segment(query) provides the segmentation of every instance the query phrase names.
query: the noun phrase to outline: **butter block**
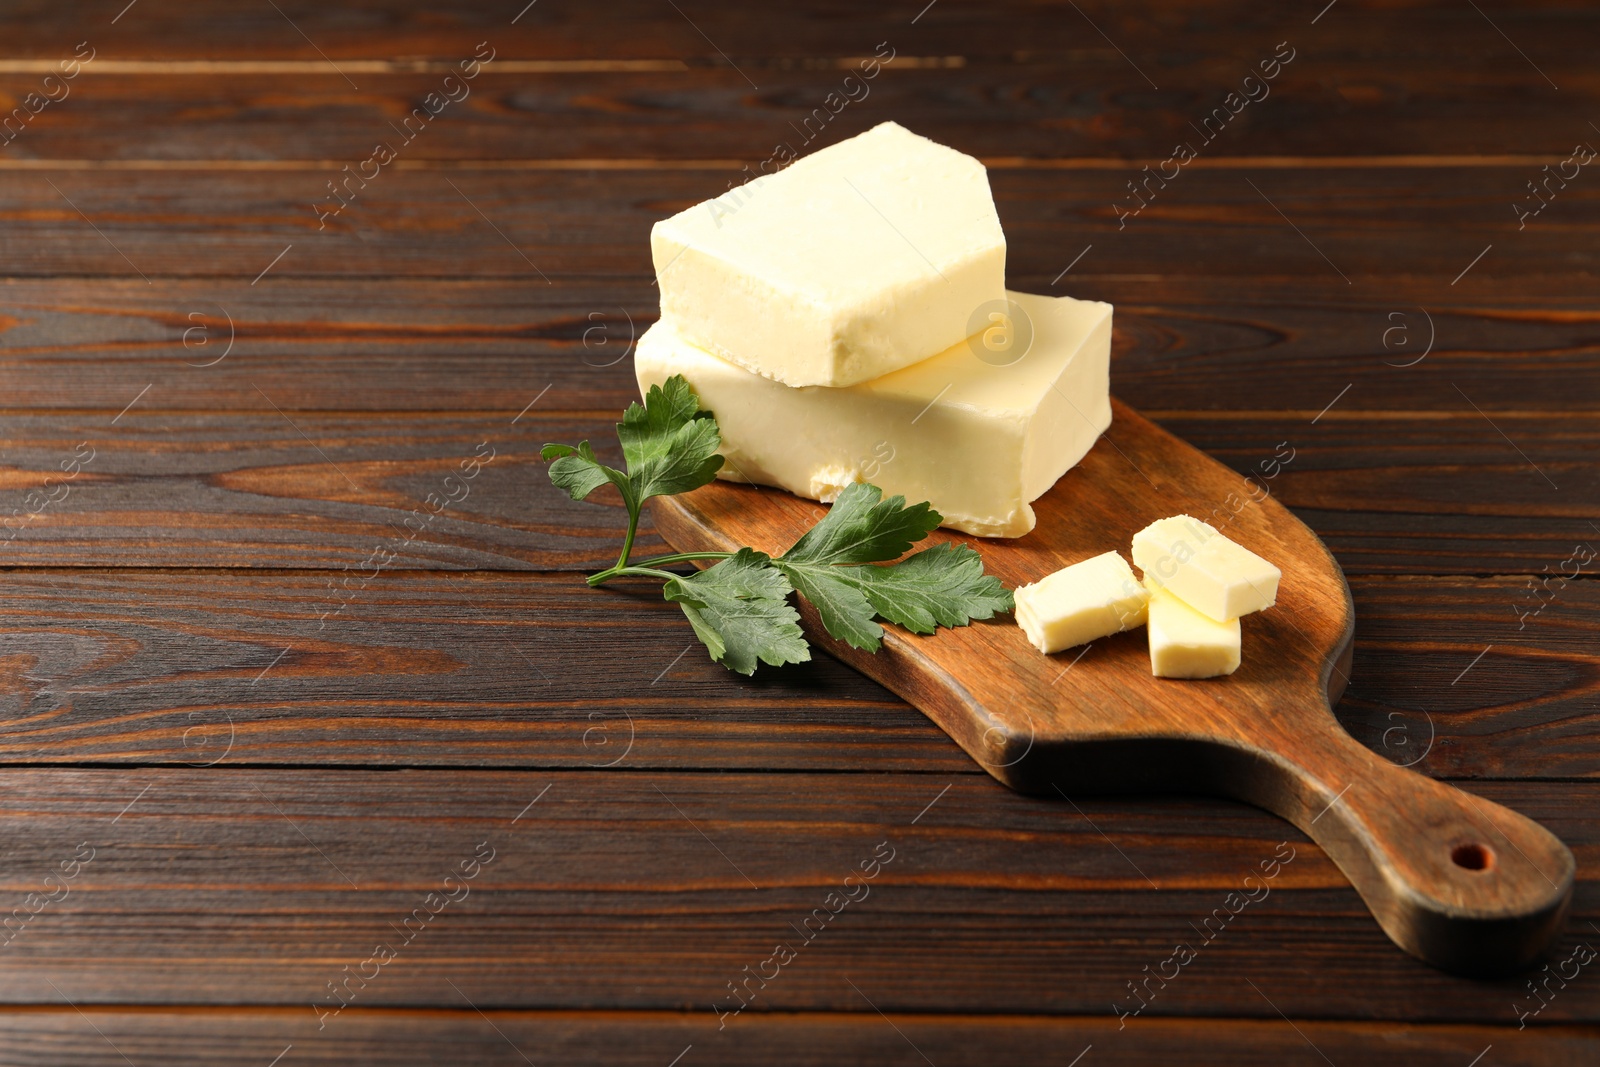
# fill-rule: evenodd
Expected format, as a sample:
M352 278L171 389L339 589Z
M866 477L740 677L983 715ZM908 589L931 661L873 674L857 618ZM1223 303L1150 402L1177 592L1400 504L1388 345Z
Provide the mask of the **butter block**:
M1159 520L1133 535L1132 556L1150 584L1168 589L1193 609L1221 623L1274 605L1281 572L1276 566L1231 540L1206 523L1184 514Z
M772 379L794 386L849 386L895 371L942 351L978 331L968 323L983 306L1004 298L1005 241L982 163L888 122L657 223L652 230L652 254L660 291L661 313L686 341Z
M1158 677L1182 679L1199 679L1230 675L1241 664L1241 626L1237 617L1221 623L1193 609L1168 589L1157 586L1150 589L1148 605L1148 637L1152 674Z
M1112 308L1105 303L1011 293L1016 310L1031 323L1032 346L1013 362L999 362L979 343L961 343L903 370L849 387L788 387L722 359L685 339L670 320L656 323L640 338L634 359L641 394L675 374L682 374L718 421L727 462L718 477L775 486L827 503L853 482L869 482L912 503L929 501L948 527L980 536L1017 537L1030 531L1036 522L1031 504L1091 448L1111 420L1108 377Z
M1033 644L1043 652L1052 653L1145 624L1150 593L1135 577L1127 562L1114 550L1054 572L1039 582L1015 589L1015 618Z

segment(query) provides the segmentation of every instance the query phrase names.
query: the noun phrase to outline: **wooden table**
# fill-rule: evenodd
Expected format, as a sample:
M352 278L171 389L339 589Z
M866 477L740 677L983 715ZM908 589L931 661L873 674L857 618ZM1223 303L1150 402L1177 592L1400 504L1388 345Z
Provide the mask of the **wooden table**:
M1600 144L1600 17L1585 3L1089 2L718 5L707 0L464 4L16 1L0 17L0 86L12 115L0 153L0 366L5 534L0 900L0 1064L846 1063L1559 1064L1600 1059L1600 965L1552 979L1581 943L1600 945L1600 562L1574 564L1600 545L1600 313L1595 309L1600 177L1568 160L1576 143ZM1359 639L1341 720L1372 748L1542 820L1579 858L1574 915L1547 972L1490 983L1446 977L1394 949L1325 855L1284 823L1238 803L1182 798L1027 800L995 783L912 708L832 660L740 679L708 661L680 614L651 591L587 590L580 576L615 555L621 510L563 500L536 456L544 441L598 440L632 393L628 343L656 314L647 239L650 223L756 172L780 144L807 151L891 118L989 163L1016 287L1116 303L1114 391L1167 427L1268 486L1325 538L1350 576ZM1145 981L1264 859L1291 852L1269 896L1241 912L1134 1017L1131 986ZM796 928L883 848L893 853L869 889L806 940ZM729 985L769 976L742 1014ZM494 457L468 482L453 474L473 455Z

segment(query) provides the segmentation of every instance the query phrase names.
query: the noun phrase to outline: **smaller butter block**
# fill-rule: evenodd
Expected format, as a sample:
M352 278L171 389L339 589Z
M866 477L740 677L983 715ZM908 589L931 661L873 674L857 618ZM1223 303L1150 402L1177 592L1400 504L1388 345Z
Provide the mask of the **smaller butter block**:
M1209 524L1184 514L1158 520L1133 536L1132 558L1144 573L1146 582L1174 593L1189 606L1216 621L1224 622L1274 605L1281 573L1278 567L1227 538Z
M1150 588L1148 608L1148 637L1152 672L1155 677L1187 679L1210 678L1232 674L1241 663L1241 626L1237 618L1224 622L1215 621L1190 607L1166 588Z
M1057 571L1038 582L1015 589L1015 618L1035 646L1045 653L1052 653L1145 624L1149 592L1134 576L1130 565L1114 550Z
M656 223L651 239L663 319L696 346L788 386L846 387L906 368L963 341L977 331L972 319L990 305L1004 308L1006 243L982 162L887 122Z

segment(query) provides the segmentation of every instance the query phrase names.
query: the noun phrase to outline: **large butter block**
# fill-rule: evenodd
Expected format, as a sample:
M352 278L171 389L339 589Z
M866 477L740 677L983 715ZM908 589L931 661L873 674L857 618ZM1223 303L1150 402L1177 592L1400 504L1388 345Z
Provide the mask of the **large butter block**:
M1241 663L1241 625L1237 618L1222 622L1209 618L1189 606L1167 589L1155 585L1150 589L1147 626L1152 673L1159 678L1199 679L1232 674Z
M1038 582L1015 589L1015 619L1035 646L1045 653L1052 653L1139 626L1146 623L1149 593L1137 580L1127 562L1114 550L1054 572Z
M1216 621L1224 622L1274 605L1281 572L1276 566L1228 538L1208 524L1186 515L1178 515L1156 521L1134 535L1132 542L1132 557L1151 585L1165 587L1193 608Z
M981 536L1017 537L1034 528L1032 503L1090 449L1111 420L1108 371L1113 308L1105 303L1011 293L1020 331L1031 327L1032 343L1019 358L994 352L977 337L895 373L845 388L788 387L724 360L689 342L666 320L644 333L636 350L636 372L641 391L681 373L718 420L727 462L719 476L779 487L827 503L853 482L869 482L912 503L930 501L948 527Z
M687 341L789 386L847 386L888 374L939 352L978 331L972 320L1004 297L1005 242L982 163L910 132L891 122L798 160L784 170L757 179L655 224L651 250L660 291L661 313Z

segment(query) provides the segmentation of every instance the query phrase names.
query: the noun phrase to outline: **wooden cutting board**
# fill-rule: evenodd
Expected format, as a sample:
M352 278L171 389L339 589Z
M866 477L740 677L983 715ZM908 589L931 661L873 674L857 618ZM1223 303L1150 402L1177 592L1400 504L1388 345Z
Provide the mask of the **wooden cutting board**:
M1181 792L1228 796L1282 815L1318 843L1353 883L1384 930L1401 948L1436 966L1461 973L1504 973L1528 966L1559 932L1573 888L1575 865L1570 851L1542 826L1508 809L1401 767L1357 743L1330 712L1349 677L1354 630L1353 605L1341 570L1321 541L1284 507L1235 473L1114 400L1114 424L1079 465L1034 504L1038 527L1023 539L985 540L941 530L933 538L969 543L983 555L987 569L1012 588L1113 548L1129 557L1131 534L1158 518L1183 512L1203 519L1281 567L1283 575L1276 607L1243 619L1243 664L1233 676L1199 682L1153 678L1143 628L1050 656L1039 654L1009 615L924 637L891 626L877 655L831 641L803 600L800 609L809 639L919 707L996 778L1017 791L1051 797L1096 792ZM776 490L718 482L687 495L652 500L656 527L680 551L752 547L778 555L822 515L822 506Z

